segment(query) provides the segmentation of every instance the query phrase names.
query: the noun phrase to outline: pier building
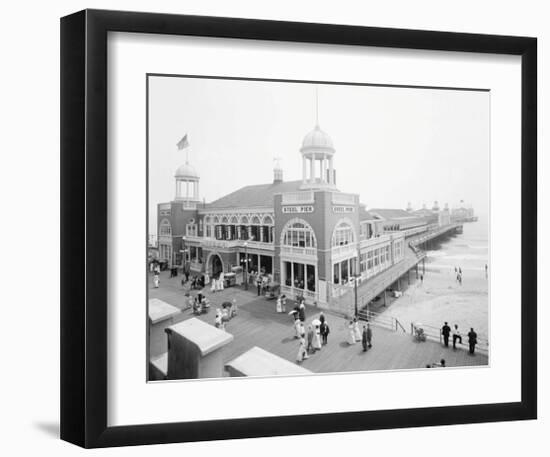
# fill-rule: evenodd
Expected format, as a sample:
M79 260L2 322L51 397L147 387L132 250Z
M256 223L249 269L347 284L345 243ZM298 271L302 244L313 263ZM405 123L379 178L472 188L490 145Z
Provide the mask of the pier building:
M199 188L200 176L188 161L174 172L175 194L173 200L157 205L158 256L173 266L179 266L194 274L206 274L210 277L242 269L246 282L252 272L262 272L281 286L281 292L292 298L303 297L307 303L330 308L359 284L363 284L386 271L404 270L403 274L416 267L423 257L417 252L421 242L457 229L447 205L442 210L435 201L433 208L414 211L409 203L407 210L378 208L367 210L358 194L341 192L337 187L337 175L335 165L336 148L328 134L317 125L305 136L299 149L302 160L302 180L285 181L280 163L274 166L272 182L242 187L209 203L201 202Z

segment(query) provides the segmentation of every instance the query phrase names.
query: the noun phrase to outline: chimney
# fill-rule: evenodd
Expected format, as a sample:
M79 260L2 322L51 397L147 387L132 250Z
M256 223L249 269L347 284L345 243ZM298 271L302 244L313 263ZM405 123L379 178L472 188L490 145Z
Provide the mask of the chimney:
M273 171L274 175L273 182L275 184L284 182L283 181L283 170L281 166L280 165L280 158L278 157L274 159L275 161L275 165Z

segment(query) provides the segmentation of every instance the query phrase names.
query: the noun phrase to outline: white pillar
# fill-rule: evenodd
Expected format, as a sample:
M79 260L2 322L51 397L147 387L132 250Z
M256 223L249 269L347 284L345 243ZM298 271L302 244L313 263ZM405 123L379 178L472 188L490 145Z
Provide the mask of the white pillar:
M310 181L312 184L315 180L315 170L314 166L315 160L315 155L312 155L310 159Z
M333 159L331 156L329 159L329 183L334 184L333 164Z
M306 182L307 178L307 161L305 156L303 156L303 182Z

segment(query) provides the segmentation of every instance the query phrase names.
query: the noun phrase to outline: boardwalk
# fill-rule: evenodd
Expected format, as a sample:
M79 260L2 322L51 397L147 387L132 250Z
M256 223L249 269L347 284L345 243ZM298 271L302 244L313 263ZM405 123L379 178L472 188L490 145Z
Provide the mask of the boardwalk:
M446 348L435 342L415 343L410 335L394 332L378 327L373 327L373 348L364 354L360 343L351 346L347 344L347 325L343 318L327 315L327 320L331 330L327 346L303 362L302 366L317 373L423 368L427 365L444 358L449 366L488 365L488 357L483 354L470 355L462 349L454 350ZM210 324L214 324L215 308L224 301L236 299L238 306L238 316L226 324L226 331L234 335L234 341L227 346L225 353L226 362L231 360L256 345L289 361L295 362L299 342L294 338L293 319L285 314L277 314L275 310L275 301L256 296L252 291L244 291L239 288L230 288L214 294L206 293L212 303L212 310L199 318ZM159 298L181 309L184 302L182 289L177 278L169 279L167 274L163 271L160 289L150 288L150 298ZM319 315L318 310L308 306L306 310L306 324ZM176 322L194 317L190 310L186 310L176 318Z

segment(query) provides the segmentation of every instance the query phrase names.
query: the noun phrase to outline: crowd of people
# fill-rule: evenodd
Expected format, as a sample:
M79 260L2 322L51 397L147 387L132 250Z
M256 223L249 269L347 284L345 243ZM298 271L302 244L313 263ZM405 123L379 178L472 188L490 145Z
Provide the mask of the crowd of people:
M323 346L328 344L328 337L330 330L327 320L323 312L321 312L318 318L312 320L307 326L307 334L305 326L306 317L305 308L305 301L302 299L289 314L294 317L294 338L299 340L299 345L296 360L299 363L307 359L312 355L321 350Z

